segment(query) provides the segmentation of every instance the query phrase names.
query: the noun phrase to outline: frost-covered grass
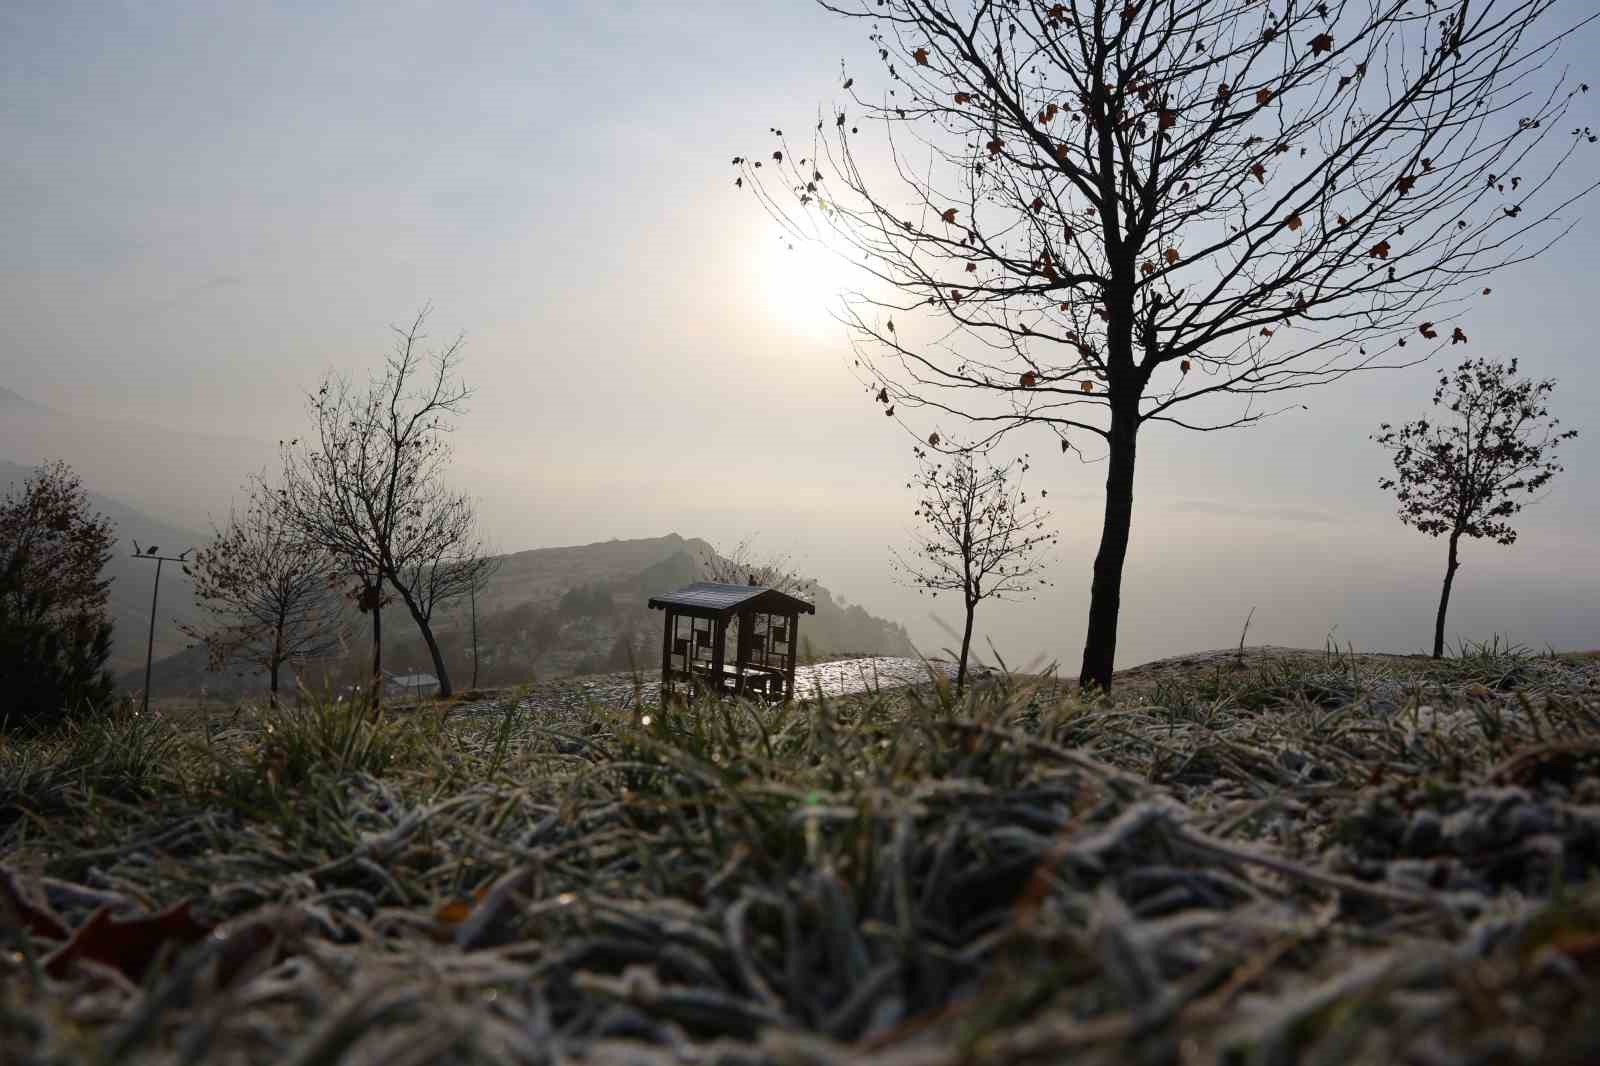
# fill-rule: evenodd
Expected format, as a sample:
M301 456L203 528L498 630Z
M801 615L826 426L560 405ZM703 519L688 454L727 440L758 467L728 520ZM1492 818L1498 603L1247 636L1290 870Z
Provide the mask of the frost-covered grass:
M1486 1062L1600 1062L1600 890L1600 659L1488 647L1443 660L1251 649L1130 670L1111 700L1086 702L1047 678L1003 678L956 699L942 683L780 707L707 703L529 714L518 700L396 710L374 725L364 706L324 701L274 712L253 705L173 717L119 715L34 741L0 741L0 855L20 903L78 929L98 907L131 917L190 900L206 938L172 938L148 959L64 960L58 938L18 930L19 904L0 892L0 1061L8 1063L537 1063Z

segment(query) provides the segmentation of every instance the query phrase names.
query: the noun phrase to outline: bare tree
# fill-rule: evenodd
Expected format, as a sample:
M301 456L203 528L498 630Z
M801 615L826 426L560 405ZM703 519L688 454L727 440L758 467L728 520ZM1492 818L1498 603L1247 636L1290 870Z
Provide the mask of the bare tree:
M1047 560L1041 550L1059 542L1056 534L1045 529L1049 514L1028 506L1028 495L1022 487L1022 477L1029 469L1027 457L997 466L985 456L981 465L970 451L957 451L947 460L934 458L926 449L913 448L919 469L907 486L919 494L915 516L922 520L911 559L895 553L895 564L907 583L935 597L942 591L959 592L966 613L956 680L957 693L964 689L976 609L984 599L1006 599L1035 592L1049 584L1042 576Z
M715 548L701 558L701 572L707 580L724 583L755 585L770 588L804 599L814 598L815 580L802 577L793 567L792 559L788 554L769 555L757 552L754 535L743 538L734 548L726 552Z
M1550 180L1591 132L1563 121L1580 86L1537 82L1567 28L1542 34L1554 0L1474 0L1417 7L1406 0L1265 4L1252 0L1134 0L1121 4L996 0L829 0L824 9L869 21L886 79L881 97L846 78L847 98L798 149L776 128L773 151L734 159L740 175L792 237L822 239L865 269L864 289L845 298L861 374L889 414L961 420L979 447L1018 426L1047 426L1064 451L1107 462L1104 520L1094 570L1080 683L1110 687L1140 429L1154 423L1207 432L1248 425L1289 406L1283 395L1365 369L1410 362L1406 341L1465 342L1465 327L1453 324L1485 274L1535 255L1574 194ZM883 130L886 162L857 148L867 125Z
M211 669L216 670L231 662L244 662L268 673L271 705L277 706L281 668L331 656L343 646L344 628L335 561L324 549L305 543L282 512L279 494L258 481L243 511L234 511L223 528L215 530L211 543L200 550L185 571L193 576L195 595L207 617L203 624L179 626L187 635L204 643Z
M479 674L479 635L478 598L487 588L490 581L499 570L504 558L497 555L489 555L481 551L476 556L465 561L463 565L467 571L465 583L468 602L470 639L473 659L473 664L470 688L477 689Z
M337 375L329 375L310 399L315 437L285 444L283 504L300 536L343 560L348 571L360 577L359 604L374 620L374 688L380 684L382 588L386 585L402 601L427 644L443 696L452 694L448 670L431 627L433 607L468 588L453 577L478 553L474 514L468 497L448 490L444 478L452 454L447 441L451 417L461 413L470 391L456 379L462 339L425 356L423 326L428 312L425 308L408 327L395 327L396 341L382 373L372 377L364 389Z
M439 509L441 519L447 518L463 528L451 531L447 524L440 527L441 533L424 540L424 555L391 582L421 628L441 681L441 694L450 693L441 653L430 628L436 607L467 598L473 613L473 688L477 677L476 597L499 564L498 558L488 555L472 536L477 522L465 497L454 497L455 507Z
M1464 361L1453 373L1441 373L1432 401L1443 422L1421 419L1395 427L1385 422L1372 439L1391 452L1396 476L1380 480L1380 487L1397 493L1400 521L1432 536L1448 535L1447 565L1435 623L1433 658L1443 656L1446 614L1455 573L1459 569L1458 544L1461 537L1486 538L1507 546L1518 537L1508 521L1563 468L1551 458L1561 443L1578 435L1576 430L1559 431L1560 420L1550 417L1545 401L1556 381L1517 379L1517 360L1504 364L1481 359Z

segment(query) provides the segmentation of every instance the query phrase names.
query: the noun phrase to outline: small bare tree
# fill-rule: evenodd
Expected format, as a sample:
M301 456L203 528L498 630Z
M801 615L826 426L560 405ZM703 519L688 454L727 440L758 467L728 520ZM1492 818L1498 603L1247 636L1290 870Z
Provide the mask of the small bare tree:
M731 584L747 584L770 588L807 600L813 598L815 581L801 576L794 570L791 557L787 554L765 555L757 552L754 535L743 538L734 548L726 552L715 549L701 558L701 571L706 580Z
M1059 541L1056 534L1045 527L1050 514L1030 506L1021 479L1030 468L1026 457L1000 466L960 449L947 459L935 459L926 449L915 447L918 472L906 486L920 494L915 514L921 521L914 555L909 559L895 552L894 564L907 583L935 597L943 590L961 594L965 617L956 682L957 693L964 689L976 609L985 598L1005 599L1033 593L1049 584L1041 575L1048 560L1040 550Z
M243 511L235 511L185 570L193 576L195 596L207 617L203 624L179 626L187 635L205 644L210 668L216 671L229 663L247 663L268 673L271 705L277 706L281 668L333 655L343 644L344 628L334 560L325 550L303 541L282 512L279 494L258 481Z
M1385 422L1372 439L1391 452L1396 475L1380 480L1380 487L1397 494L1400 521L1432 536L1448 536L1447 564L1436 619L1432 655L1443 656L1446 614L1455 574L1459 568L1458 543L1461 537L1485 538L1506 546L1515 542L1517 534L1508 521L1563 468L1552 457L1561 443L1578 435L1576 430L1559 430L1559 419L1551 418L1545 402L1556 381L1517 379L1517 360L1504 364L1481 359L1464 361L1453 373L1441 373L1432 401L1442 420L1421 419L1395 427Z
M329 375L310 399L315 438L285 444L283 506L300 536L344 561L346 569L361 578L360 606L374 617L374 688L380 687L382 589L386 584L406 607L430 652L442 695L453 693L447 667L431 627L434 606L470 587L456 578L479 553L470 499L447 488L444 477L452 455L447 441L451 417L461 414L470 391L456 379L463 340L459 338L428 356L423 353L425 308L408 327L395 327L396 342L381 374L374 375L363 390L338 375Z
M1488 273L1538 254L1565 224L1558 214L1586 189L1550 180L1576 149L1597 136L1567 113L1584 86L1542 74L1572 24L1545 29L1557 0L1382 0L1057 3L1046 0L823 0L821 7L864 23L883 66L875 88L858 72L806 144L784 136L758 155L735 157L738 184L751 188L793 238L822 240L865 271L844 312L864 380L890 415L966 422L980 444L1025 425L1055 434L1062 450L1106 462L1104 516L1093 574L1080 683L1110 687L1141 430L1154 426L1211 431L1248 425L1293 405L1287 395L1362 369L1412 362L1419 344L1465 342L1460 319Z
M480 661L479 656L479 631L478 598L487 588L492 578L499 570L503 561L503 557L479 551L475 556L464 561L463 566L465 571L463 583L466 587L470 639L473 661L470 689L476 689L478 685Z

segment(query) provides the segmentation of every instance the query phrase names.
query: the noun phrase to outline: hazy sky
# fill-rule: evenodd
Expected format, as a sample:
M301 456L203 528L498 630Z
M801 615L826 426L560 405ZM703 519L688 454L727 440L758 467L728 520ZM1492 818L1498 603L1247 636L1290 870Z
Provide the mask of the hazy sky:
M909 438L870 403L851 374L844 335L819 306L838 275L781 251L758 204L732 186L731 156L765 147L769 125L807 126L838 92L840 61L867 75L865 30L800 1L687 3L77 4L54 1L0 6L0 316L0 384L59 411L258 442L257 448L305 429L302 397L329 368L363 375L386 350L388 328L431 300L433 335L467 334L465 376L477 392L456 439L463 486L479 495L487 533L503 550L677 531L726 543L753 532L854 601L905 620L925 646L942 638L913 595L889 583L886 557L910 527ZM1400 527L1376 484L1386 460L1366 435L1422 411L1434 371L1422 368L1351 379L1304 396L1311 409L1241 433L1198 435L1152 428L1141 440L1134 536L1126 587L1120 662L1231 643L1252 604L1251 640L1320 645L1329 631L1362 647L1412 651L1427 643L1444 546ZM1520 355L1526 370L1562 381L1552 406L1581 431L1549 498L1526 512L1517 547L1466 546L1452 633L1600 648L1600 367L1594 344L1600 197L1574 211L1566 239L1538 265L1500 276L1467 321L1473 355ZM1034 605L992 607L990 633L1014 657L1079 654L1104 467L1056 457L1043 436L1033 477L1050 490L1063 535L1057 587ZM248 474L226 448L195 447L192 469L166 471L171 484L196 486L166 517L195 524L227 507L215 488ZM1600 49L1593 27L1562 53L1581 76ZM1600 125L1598 92L1581 101L1573 124ZM1580 153L1573 178L1595 175L1600 153Z

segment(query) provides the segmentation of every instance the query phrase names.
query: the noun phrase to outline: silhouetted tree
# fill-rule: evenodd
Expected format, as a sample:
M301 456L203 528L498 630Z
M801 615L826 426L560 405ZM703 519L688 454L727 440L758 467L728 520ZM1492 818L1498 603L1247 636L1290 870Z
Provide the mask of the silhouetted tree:
M1509 546L1518 536L1508 521L1563 468L1551 458L1561 443L1578 435L1576 430L1559 431L1559 420L1550 417L1545 402L1556 381L1517 379L1517 360L1504 364L1481 359L1464 361L1453 373L1441 373L1431 404L1440 411L1433 420L1425 418L1396 427L1384 422L1372 439L1391 452L1396 476L1380 480L1380 487L1397 493L1400 521L1432 536L1448 535L1447 563L1436 619L1432 655L1443 656L1446 613L1455 574L1459 568L1458 543L1461 537L1484 538Z
M729 551L714 549L700 558L700 572L705 580L729 584L748 584L771 588L802 599L811 600L815 593L815 582L801 576L794 570L791 557L786 554L767 555L757 551L753 534L744 538Z
M5 709L0 715L0 727L47 727L74 713L102 709L113 695L113 682L105 667L110 655L112 630L108 604L110 582L99 577L110 557L115 535L110 520L92 512L79 480L64 463L44 465L19 488L12 486L0 501L0 689Z
M301 537L337 557L360 578L359 602L374 618L374 689L380 686L382 589L386 584L405 605L428 648L443 697L452 693L447 667L431 626L433 607L468 590L473 563L480 555L471 500L446 488L444 478L451 456L447 440L450 418L461 413L470 391L455 379L462 343L460 338L428 357L421 352L426 309L407 327L394 329L398 339L384 369L361 390L337 375L329 375L309 400L316 429L313 439L285 444L283 506Z
M795 145L777 128L772 150L733 162L790 238L820 238L866 272L844 308L863 378L886 412L962 419L983 445L1018 426L1048 426L1067 453L1088 440L1107 463L1104 517L1093 578L1080 683L1110 687L1140 429L1154 423L1207 431L1248 425L1280 409L1262 400L1396 361L1406 340L1465 341L1457 299L1487 273L1540 251L1519 241L1569 202L1548 179L1592 132L1563 122L1576 86L1535 84L1565 30L1542 27L1555 0L1432 4L1142 0L1112 4L1001 0L824 0L826 10L866 20L885 70L881 94L846 79L847 104L820 121L809 145ZM887 160L859 153L857 135L870 125L883 129Z
M470 643L473 663L470 687L475 690L478 685L480 665L480 655L479 638L480 634L478 598L487 588L489 582L502 565L501 556L490 556L480 552L477 556L468 559L463 563L469 619Z
M305 542L283 512L278 492L257 482L243 511L235 511L185 570L193 576L195 597L207 617L203 624L179 626L188 635L204 644L213 671L229 663L247 663L268 673L271 703L276 707L282 667L330 656L342 646L344 631L335 560L324 548Z
M909 559L896 553L894 561L908 583L936 597L941 590L959 592L966 612L955 687L958 693L964 689L976 608L986 598L1004 599L1031 593L1049 584L1040 576L1047 562L1040 549L1057 543L1057 536L1045 528L1049 514L1029 505L1021 479L1030 467L1026 458L997 466L984 457L981 464L970 452L958 451L943 462L919 447L913 449L919 471L907 485L920 495L915 515L921 520L915 555Z

